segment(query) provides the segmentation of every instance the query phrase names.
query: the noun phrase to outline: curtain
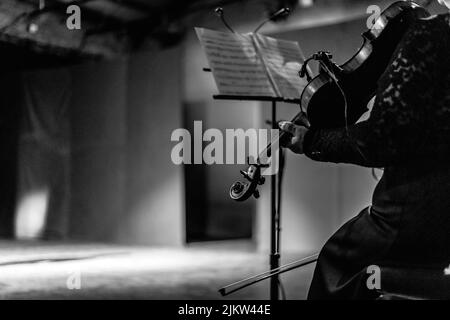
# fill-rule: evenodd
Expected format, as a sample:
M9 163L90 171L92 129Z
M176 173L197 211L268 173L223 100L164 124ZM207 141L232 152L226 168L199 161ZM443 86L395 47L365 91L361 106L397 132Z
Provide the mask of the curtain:
M70 127L71 75L68 69L48 69L23 72L21 78L23 95L22 100L22 116L19 137L18 184L15 231L18 238L30 238L61 239L67 236L70 194Z

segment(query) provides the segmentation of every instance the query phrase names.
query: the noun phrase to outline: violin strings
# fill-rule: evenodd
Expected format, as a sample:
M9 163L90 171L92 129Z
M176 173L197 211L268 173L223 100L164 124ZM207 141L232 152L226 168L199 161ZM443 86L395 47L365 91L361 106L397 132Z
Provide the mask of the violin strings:
M273 144L279 142L281 139L285 134L285 132L281 132L278 136L278 137L272 140L271 141L263 151L259 154L258 159L260 159L262 155L267 155L269 150L271 150ZM297 115L292 121L292 122L296 122L299 118L299 115Z

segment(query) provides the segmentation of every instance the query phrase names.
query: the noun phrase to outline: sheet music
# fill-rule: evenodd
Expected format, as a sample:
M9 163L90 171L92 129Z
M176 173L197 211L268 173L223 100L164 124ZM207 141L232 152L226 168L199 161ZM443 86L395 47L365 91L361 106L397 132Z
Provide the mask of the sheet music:
M255 42L267 68L268 72L272 78L278 94L282 97L292 99L299 99L303 90L307 84L306 80L299 77L298 71L299 72L305 60L304 56L297 42L284 40L280 40L259 34L255 34Z
M196 28L197 35L206 53L208 59L209 65L212 70L220 94L237 95L264 96L274 97L277 96L269 78L267 71L255 49L251 35L247 35L228 33L210 30L202 28Z

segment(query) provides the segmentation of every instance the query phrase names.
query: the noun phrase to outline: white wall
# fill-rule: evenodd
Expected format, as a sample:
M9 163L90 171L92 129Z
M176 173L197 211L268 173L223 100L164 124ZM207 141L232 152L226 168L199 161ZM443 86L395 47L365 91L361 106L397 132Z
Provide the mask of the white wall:
M72 68L72 82L73 86L71 111L72 145L71 203L70 236L73 238L98 241L111 241L116 239L118 226L124 214L125 197L124 196L126 124L124 121L126 113L126 98L127 92L126 79L128 68L126 59L112 62L90 62Z
M127 196L126 211L126 216L120 230L120 240L127 242L156 245L181 245L184 240L184 208L182 167L174 165L171 160L171 151L173 144L170 140L172 131L182 126L181 89L181 57L179 47L170 50L144 51L135 54L130 57L128 78L127 119L127 175L126 192Z
M170 157L172 145L170 140L171 132L181 126L180 72L181 60L179 48L164 50L148 47L126 59L104 62L92 62L73 68L74 88L72 127L73 157L71 236L77 239L153 245L182 245L184 238L184 214L183 179L181 167L173 165Z

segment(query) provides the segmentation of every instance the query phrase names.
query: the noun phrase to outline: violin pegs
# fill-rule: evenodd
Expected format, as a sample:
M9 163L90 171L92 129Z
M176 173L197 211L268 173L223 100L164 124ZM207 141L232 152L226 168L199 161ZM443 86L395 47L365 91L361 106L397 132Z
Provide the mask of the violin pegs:
M240 170L240 172L243 176L245 178L250 181L251 180L247 172L242 170Z

